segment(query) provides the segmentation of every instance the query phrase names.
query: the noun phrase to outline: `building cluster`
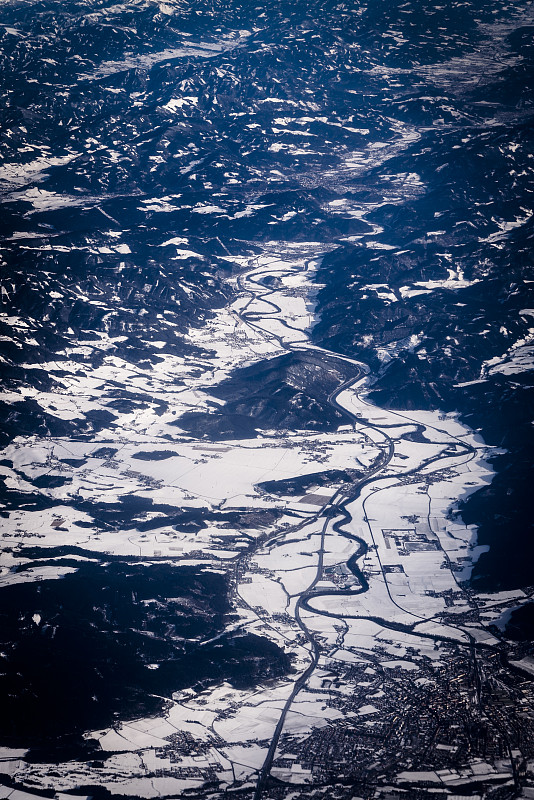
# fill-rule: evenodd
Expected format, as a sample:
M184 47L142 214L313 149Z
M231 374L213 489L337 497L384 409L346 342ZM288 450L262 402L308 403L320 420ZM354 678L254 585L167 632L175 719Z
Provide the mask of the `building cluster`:
M313 785L351 781L358 786L358 796L388 800L413 800L420 796L428 797L428 791L446 791L448 800L455 794L504 800L513 797L519 786L534 785L534 689L531 682L502 667L498 654L477 655L475 663L470 652L459 652L441 661L419 656L417 672L386 662L385 655L377 652L374 662L348 665L331 660L332 679L322 684L330 693L330 704L344 711L344 718L315 731L304 740L287 735L281 739L280 754L272 766L277 777L296 783L298 773ZM386 796L380 790L386 783L396 788Z

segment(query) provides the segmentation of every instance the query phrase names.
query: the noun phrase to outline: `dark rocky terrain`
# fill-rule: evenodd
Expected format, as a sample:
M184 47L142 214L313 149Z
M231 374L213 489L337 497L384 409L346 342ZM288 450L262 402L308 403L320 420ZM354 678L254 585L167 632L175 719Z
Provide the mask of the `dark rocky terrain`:
M357 375L357 371L348 364L340 361L327 370L310 354L292 353L236 371L229 379L213 388L212 395L226 402L211 413L199 412L188 412L175 422L179 427L197 435L206 434L215 439L253 437L258 429L274 429L335 430L343 423L348 421L348 417L330 406L327 402L328 395L346 380Z
M442 97L433 109L428 99L429 122L435 125L399 158L387 161L387 172L411 169L422 177L426 192L404 204L385 204L366 218L383 227L380 240L392 248L370 257L365 241L338 249L325 258L318 279L326 284L319 296L320 322L314 330L315 340L366 361L376 377L370 397L377 404L399 409L434 408L457 412L490 443L509 451L493 461L498 474L491 486L470 498L460 509L465 521L480 525L480 541L491 545L490 553L482 556L473 576L478 587L516 587L531 583L529 565L534 554L534 539L526 499L531 481L533 387L530 356L521 363L522 347L527 353L532 335L532 259L534 232L532 212L532 117L528 115L534 67L529 39L532 28L525 26L508 38L509 53L521 63L498 77L457 93L463 122L437 131L434 119L442 114ZM460 271L468 286L438 286L430 293L407 295L407 287L446 280L450 269ZM385 300L365 288L370 284L387 284L392 296ZM366 183L367 191L374 192L386 176L376 169ZM348 299L344 307L338 303L341 294ZM502 367L492 366L491 359L501 360Z
M255 439L267 431L333 431L350 420L328 402L334 390L357 375L355 366L336 360L320 367L310 350L259 361L214 380L213 350L199 335L233 296L241 258L258 256L274 242L320 245L325 255L317 272L314 343L367 364L369 399L383 408L452 411L496 448L493 482L453 506L465 522L479 527L479 543L491 545L475 566L471 585L478 590L533 589L534 540L530 499L532 481L534 156L534 19L531 2L500 0L386 0L352 3L274 0L266 8L240 0L113 3L109 0L7 0L0 7L0 234L0 370L4 392L0 402L0 445L22 436L35 443L60 436L95 449L74 452L39 476L6 458L0 463L0 521L16 525L16 514L65 507L88 518L71 526L101 532L156 530L164 524L197 534L209 525L263 529L262 513L275 521L279 513L179 505L127 490L111 501L74 492L72 476L92 458L102 458L102 469L117 468L115 434L127 440L129 415L173 416L160 451L143 444L133 459L173 464L181 441ZM81 732L160 710L175 689L223 683L239 688L291 673L284 651L266 637L226 630L233 620L229 577L201 568L164 565L72 545L23 549L23 573L48 564L74 569L61 579L22 582L0 587L1 644L8 656L0 687L4 716L0 745L32 747L35 760L94 757ZM347 471L323 471L310 477L258 483L266 492L291 492L347 478ZM204 376L215 401L177 415L172 398ZM524 643L532 638L531 606L512 615L508 635ZM63 412L61 396L78 392L76 412ZM127 381L114 371L129 368Z

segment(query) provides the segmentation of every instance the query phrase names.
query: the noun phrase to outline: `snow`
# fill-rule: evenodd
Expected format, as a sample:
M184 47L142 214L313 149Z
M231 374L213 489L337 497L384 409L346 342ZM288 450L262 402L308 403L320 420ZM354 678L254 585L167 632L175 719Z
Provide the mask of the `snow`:
M6 760L23 758L29 750L25 749L17 748L0 747L0 761Z
M32 181L41 180L45 177L47 170L53 167L65 165L77 158L81 154L72 152L62 156L53 157L45 155L39 156L33 160L24 164L18 163L9 164L5 163L0 166L0 183L4 184L4 189L9 188L14 189L23 186ZM44 196L52 194L48 191Z
M510 660L510 664L534 676L534 658L527 656L519 659Z
M378 710L375 706L368 704L363 706L362 706L358 709L357 714L359 716L365 716L371 714L379 713L379 708Z
M280 709L264 706L260 708L254 706L238 709L236 715L230 718L217 720L213 725L214 731L225 741L232 743L267 739L271 739L280 714Z
M519 342L501 357L496 357L484 363L482 369L482 373L492 375L499 373L506 375L513 375L531 371L534 367L534 344L526 343ZM534 337L531 333L528 338L533 341Z
M279 583L276 582L260 575L255 577L251 583L242 583L239 589L239 593L248 605L261 607L266 609L269 614L280 612L284 611L287 604L287 597Z
M441 289L460 290L476 284L481 281L477 278L470 281L465 279L461 267L454 269L448 269L449 275L447 279L420 281L416 281L409 286L404 286L399 289L400 293L403 298L417 296L415 295L429 293Z
M2 557L0 583L60 578L76 569L50 566L14 571L25 561L16 554L21 534L25 544L46 547L69 544L94 552L142 557L148 565L155 558L235 574L235 628L275 641L292 660L293 673L252 690L238 690L223 682L198 693L177 690L161 714L92 732L107 755L100 778L87 763L54 768L54 791L69 791L74 771L79 786L100 783L113 793L135 797L181 796L189 788L200 792L210 763L225 786L237 780L254 782L294 685L315 658L312 636L320 645L319 661L309 680L294 697L284 722L283 735L298 742L315 730L355 715L371 726L380 717L385 693L381 688L385 668L389 680L412 679L424 658L440 664L440 638L467 646L471 637L487 643L494 641L478 626L465 625L460 616L470 606L457 581L466 577L479 552L475 529L449 518L448 510L463 496L492 480L485 444L453 414L382 410L366 401L366 377L345 388L335 399L357 422L334 433L264 431L257 438L216 442L193 438L174 424L185 411L213 411L221 402L210 392L237 368L292 351L323 353L309 343L309 331L315 321L316 271L327 247L319 243L270 241L252 255L224 256L233 269L229 282L236 298L190 335L195 344L214 354L207 357L176 357L164 352L164 336L151 344L162 360L148 372L124 361L113 348L123 337L78 342L61 364L60 391L33 393L37 402L64 419L75 419L106 406L103 387L113 381L167 404L161 414L155 402L121 416L86 442L58 437L18 437L2 452L20 474L5 466L6 483L30 490L32 480L48 473L72 479L63 486L42 491L57 505L43 511L14 511L5 522L5 541L14 551ZM72 499L111 505L133 495L178 509L276 511L271 522L224 528L216 518L196 533L182 530L161 511L151 511L115 529L99 531L89 514L73 509ZM371 469L377 474L355 493L353 485L320 485L295 493L266 494L258 485L331 470ZM419 136L415 130L399 123L395 139L346 153L335 173L353 179L373 165L386 161ZM235 40L209 47L195 45L99 66L91 78L181 55L210 57L235 44ZM413 283L396 293L386 284L370 284L362 288L390 302L424 292L469 287L460 270L449 269L448 279ZM349 713L334 705L322 685L343 662L356 668L369 663L364 680L343 683L338 692L358 699ZM415 172L390 175L391 192L415 197L425 189ZM173 762L166 750L176 732L188 733L203 755L179 753ZM175 248L174 259L203 258L184 236L172 236L161 245ZM346 563L358 547L358 539L368 546L358 563L370 585L365 593ZM330 204L330 212L363 219L377 204ZM180 194L139 201L145 211L172 212ZM420 342L416 336L380 348L383 363ZM186 95L170 100L164 109L174 114L194 107L196 99ZM26 196L43 208L69 199L32 190ZM288 782L306 782L308 774L298 762L282 773ZM100 364L80 375L76 355L101 355ZM190 209L201 216L229 214L221 205L204 203ZM322 511L329 504L345 503L351 519ZM246 218L267 205L250 203L233 215ZM299 154L310 150L277 143L270 150ZM36 784L49 787L49 765L43 765ZM128 244L110 243L105 252L129 253ZM140 522L161 521L161 527L142 532ZM116 451L111 457L95 455L103 445ZM309 608L297 601L310 589ZM420 428L421 442L405 438ZM174 777L172 770L188 769L188 776ZM268 98L259 102L285 104L284 99ZM453 606L446 606L442 593L449 592ZM379 455L388 455L388 464L378 466ZM338 360L358 366L358 362L341 355ZM64 458L84 461L74 468ZM40 614L33 614L33 624L41 625ZM39 366L57 371L55 363ZM326 589L345 593L319 594ZM151 452L153 459L135 457Z
M94 81L117 73L134 69L150 69L155 65L171 59L188 58L194 57L203 59L216 57L221 53L234 48L239 43L239 39L221 39L219 43L209 42L202 42L184 41L181 47L169 48L159 51L142 55L127 57L120 61L104 61L92 73L82 73L78 75L78 81ZM246 34L241 38L248 38Z

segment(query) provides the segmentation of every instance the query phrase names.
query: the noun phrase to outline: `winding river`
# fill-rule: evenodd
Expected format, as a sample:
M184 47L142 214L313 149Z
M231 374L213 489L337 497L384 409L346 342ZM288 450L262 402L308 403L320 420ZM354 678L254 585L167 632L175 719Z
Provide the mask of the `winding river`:
M264 264L247 269L237 279L238 296L232 311L242 324L271 341L275 341L284 352L307 352L323 368L336 361L348 362L354 369L355 375L335 389L327 398L332 407L350 417L355 431L379 445L380 455L362 478L336 491L331 500L310 519L323 520L315 577L304 592L299 595L295 607L294 617L310 646L310 663L295 681L281 712L256 784L254 800L260 800L266 788L284 724L295 699L316 668L321 654L321 645L302 617L302 610L334 619L368 619L390 630L402 631L423 638L469 647L476 671L477 667L476 650L493 646L478 642L462 629L463 642L450 637L415 630L418 623L431 621L435 617L421 616L401 607L392 595L378 550L377 554L385 587L392 603L415 618L412 624L399 623L381 617L328 611L317 607L316 602L321 598L354 596L369 591L369 582L358 564L369 550L368 542L347 530L354 517L347 506L360 498L364 487L376 484L375 491L380 491L379 480L383 478L395 454L395 441L385 429L395 426L395 420L415 426L416 436L432 426L424 425L404 412L386 411L394 420L383 426L374 425L362 415L361 409L370 405L358 392L358 386L368 372L368 368L360 362L312 344L303 330L287 321L283 307L274 301L285 279L294 276L295 268L285 271ZM345 589L316 589L317 585L324 577L325 537L330 531L353 542L354 550L345 564L359 585ZM441 429L432 428L450 442L451 447L435 456L422 460L415 468L394 473L399 482L453 455L457 464L464 464L476 458L478 452L474 446ZM372 525L366 513L366 499L362 499L360 509L372 542L376 546ZM301 270L306 273L310 270L312 262L308 259ZM276 287L266 285L267 276L275 279ZM261 540L261 546L276 544L274 536L271 541ZM250 551L241 561L251 556Z

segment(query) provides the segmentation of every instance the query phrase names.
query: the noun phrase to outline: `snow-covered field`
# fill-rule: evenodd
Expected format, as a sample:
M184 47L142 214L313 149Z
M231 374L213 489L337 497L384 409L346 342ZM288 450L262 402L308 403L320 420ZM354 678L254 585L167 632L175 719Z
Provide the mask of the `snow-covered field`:
M55 503L48 509L12 513L3 534L11 550L2 556L2 583L63 577L66 568L50 566L15 572L26 560L17 556L18 544L50 547L66 543L114 555L164 559L178 564L241 563L234 601L241 628L271 638L293 658L293 674L272 685L245 692L224 684L198 694L177 691L164 714L92 733L106 753L98 775L87 762L55 766L55 778L48 777L49 765L27 765L8 752L0 768L20 779L30 775L36 786L63 792L97 782L115 793L149 798L202 786L208 774L215 774L223 786L254 784L282 714L285 746L334 721L357 718L372 727L380 691L344 684L339 691L362 698L346 712L331 706L328 690L337 664L375 664L416 676L424 658L437 659L446 642L468 645L470 637L487 637L481 628L450 623L467 608L460 580L466 577L479 552L474 529L446 516L459 499L491 480L485 445L452 414L383 411L365 401L365 378L345 388L335 399L355 422L333 434L301 432L265 432L252 439L217 442L195 439L171 424L179 412L208 408L215 399L209 391L236 368L308 345L307 331L313 322L314 270L319 255L317 246L305 243L276 255L277 244L272 242L264 256L241 260L235 300L195 334L196 342L215 353L198 377L196 363L168 355L148 374L112 355L83 377L65 364L64 393L38 396L65 420L99 407L100 388L106 380L126 382L154 398L154 404L141 412L122 414L113 429L102 429L93 441L17 437L2 454L13 466L2 467L8 485L31 491L33 480L52 475L70 479L58 487L41 490ZM163 506L211 510L274 509L280 514L271 528L230 530L213 522L195 534L164 522L165 511L145 511L145 520L163 518L154 532L120 525L104 532L90 529L91 514L76 508L80 501L111 506L127 496L146 497ZM351 486L338 482L274 496L257 487L259 483L299 477L331 469L363 471L364 480L356 494ZM202 744L202 755L171 754L171 741L179 731ZM358 562L369 584L365 592L356 574L345 566L360 541L367 549ZM313 648L319 646L319 657L307 685L290 701L295 680L309 668ZM297 760L291 768L273 767L289 783L308 779ZM169 410L158 413L157 400L164 400ZM179 371L183 383L177 388L174 378ZM265 278L276 279L267 290ZM262 533L261 544L249 546ZM104 338L96 345L106 350Z

